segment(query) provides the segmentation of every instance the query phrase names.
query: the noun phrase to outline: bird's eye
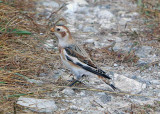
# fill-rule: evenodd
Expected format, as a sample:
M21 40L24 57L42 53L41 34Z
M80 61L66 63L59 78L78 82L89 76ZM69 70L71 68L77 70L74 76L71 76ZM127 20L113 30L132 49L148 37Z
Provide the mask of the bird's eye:
M60 31L59 27L58 29L57 27L57 31Z

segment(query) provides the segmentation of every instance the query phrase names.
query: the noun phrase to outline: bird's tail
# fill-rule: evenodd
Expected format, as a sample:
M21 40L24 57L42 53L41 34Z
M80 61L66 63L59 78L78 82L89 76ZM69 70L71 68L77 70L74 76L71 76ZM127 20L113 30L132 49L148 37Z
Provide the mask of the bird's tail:
M112 84L109 85L114 91L118 89Z
M107 79L101 76L97 76L101 79L108 85L115 91L119 89L117 88L112 84L111 84L110 80Z

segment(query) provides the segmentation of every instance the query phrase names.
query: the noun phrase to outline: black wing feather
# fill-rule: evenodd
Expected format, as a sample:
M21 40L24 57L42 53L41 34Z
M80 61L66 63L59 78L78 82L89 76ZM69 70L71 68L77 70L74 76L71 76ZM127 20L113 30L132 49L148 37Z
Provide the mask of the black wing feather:
M111 79L104 71L100 69L96 69L89 66L86 66L78 62L74 63L71 58L67 56L66 55L67 60L71 62L72 62L77 65L86 70L90 72L103 77L109 79Z
M78 48L80 52L80 50L77 46L77 49L76 46L72 46L74 45L67 47L66 46L65 50L67 53L69 55L73 57L79 58L77 59L84 63L94 68L97 68L91 60L86 57L84 57L78 53L73 50L78 50Z

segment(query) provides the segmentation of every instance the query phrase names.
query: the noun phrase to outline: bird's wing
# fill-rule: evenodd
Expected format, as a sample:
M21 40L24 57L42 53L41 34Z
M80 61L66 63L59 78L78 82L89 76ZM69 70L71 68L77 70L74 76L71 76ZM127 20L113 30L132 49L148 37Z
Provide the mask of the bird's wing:
M106 78L111 79L103 70L97 68L90 58L89 57L85 50L84 49L79 47L80 46L74 45L73 45L66 47L65 49L64 47L66 59L71 62L75 64L76 65L77 65L82 68L92 73Z

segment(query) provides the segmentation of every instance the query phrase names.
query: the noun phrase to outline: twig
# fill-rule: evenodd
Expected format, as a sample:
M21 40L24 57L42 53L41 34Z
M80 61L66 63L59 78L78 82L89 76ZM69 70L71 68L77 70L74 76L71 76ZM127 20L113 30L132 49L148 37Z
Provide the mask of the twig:
M127 93L121 92L116 92L104 90L96 89L92 88L88 88L74 87L62 86L58 86L56 85L52 87L55 88L69 88L83 90L94 91L99 92L103 92L112 94L125 95L136 96L150 98L160 98L156 96L151 96L136 94Z
M65 4L63 4L57 11L53 11L47 20L49 20L52 16L52 15L57 13L63 8L67 5Z

